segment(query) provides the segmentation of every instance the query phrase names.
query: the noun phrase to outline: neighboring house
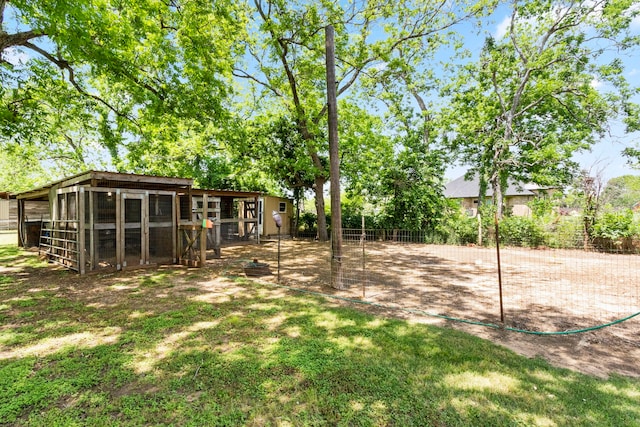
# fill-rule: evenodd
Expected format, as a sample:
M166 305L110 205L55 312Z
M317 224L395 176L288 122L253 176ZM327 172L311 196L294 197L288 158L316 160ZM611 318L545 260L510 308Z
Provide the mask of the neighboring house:
M273 218L273 212L278 213L282 220L282 225L280 229L281 236L292 236L292 224L294 216L294 207L291 199L273 196L264 196L259 199L259 205L260 219L259 224L260 236L268 238L278 235L278 229Z
M545 188L532 184L524 184L509 180L507 188L504 195L504 200L506 209L516 216L530 216L531 212L528 203L538 197L544 197L554 190L550 188ZM480 183L477 175L470 180L468 180L463 176L448 183L445 187L444 196L450 199L459 200L462 207L469 216L476 216L478 207ZM492 200L493 192L489 185L486 191L485 198Z
M235 241L259 241L258 226L258 206L259 192L196 189L191 179L91 171L60 180L43 187L17 194L19 242L21 246L38 246L49 260L81 273L107 269L121 269L150 264L175 263L196 266L202 266L207 258L207 250L212 250L214 257L219 256L221 245ZM46 215L28 215L46 207Z

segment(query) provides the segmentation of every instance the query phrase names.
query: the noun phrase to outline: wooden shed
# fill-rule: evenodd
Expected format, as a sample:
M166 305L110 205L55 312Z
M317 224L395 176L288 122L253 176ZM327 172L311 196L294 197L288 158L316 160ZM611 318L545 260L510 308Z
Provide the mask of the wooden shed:
M0 192L0 230L18 230L18 203L15 195L7 192ZM49 207L47 202L35 202L27 205L23 213L23 216L26 222L39 222L49 219Z
M267 238L278 235L279 231L284 236L292 236L292 226L295 213L293 203L291 199L267 195L260 198L259 202L262 221L260 223L260 236ZM280 231L272 218L274 212L278 213L282 220L282 225Z
M194 189L192 179L91 171L58 181L43 187L17 194L18 208L19 244L25 247L37 246L50 261L63 265L82 274L88 271L107 269L117 270L151 264L174 263L195 266L202 266L208 257L219 257L222 245L241 240L259 242L257 208L260 192ZM48 206L48 218L40 221L29 221L26 215L30 204L44 204Z

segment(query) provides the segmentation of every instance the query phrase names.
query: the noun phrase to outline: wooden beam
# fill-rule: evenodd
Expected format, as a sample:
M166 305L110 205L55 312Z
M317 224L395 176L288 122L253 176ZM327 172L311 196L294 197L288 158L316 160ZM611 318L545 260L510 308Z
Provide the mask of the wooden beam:
M206 226L206 222L208 217L208 199L207 194L203 194L203 216L202 221L203 221L201 225L202 229L200 237L200 259L203 267L206 262L207 236L208 230Z
M174 210L176 211L175 215L176 221L175 226L176 244L174 250L174 256L177 260L177 263L182 264L182 236L180 230L180 197L187 197L183 195L181 196L176 195L175 200Z
M18 247L26 247L25 236L26 231L25 228L25 210L24 208L25 200L21 199L17 200L18 216Z
M122 195L119 189L115 192L116 212L116 269L120 271L123 267L124 257L124 212L122 200Z
M89 196L89 243L90 247L89 251L90 263L90 269L95 270L97 266L97 257L96 244L97 240L95 236L94 220L95 216L95 205L94 200L97 194L90 190L85 197Z
M85 274L86 255L85 246L86 245L85 238L85 199L86 195L84 187L79 188L78 196L76 199L77 206L78 226L77 247L78 251L78 272L81 274Z
M144 264L149 264L150 251L149 247L149 193L150 192L146 191L142 199L141 204L141 236L142 240L141 255L143 259Z
M166 185L181 186L185 187L193 185L193 180L186 178L179 178L158 176L131 174L126 174L111 172L91 172L91 179L101 180L116 181L125 183L138 183L153 184Z
M49 187L39 189L23 193L21 193L16 195L16 199L20 200L31 199L38 199L49 195Z
M172 230L172 261L174 264L177 262L177 258L176 254L177 246L178 221L178 214L177 210L179 209L179 205L177 202L178 197L175 191L172 195L172 226L171 224Z

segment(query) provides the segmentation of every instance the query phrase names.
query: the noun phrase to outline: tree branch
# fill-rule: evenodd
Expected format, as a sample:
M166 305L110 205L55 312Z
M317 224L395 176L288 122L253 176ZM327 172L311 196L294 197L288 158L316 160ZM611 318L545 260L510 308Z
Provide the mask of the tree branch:
M306 114L303 106L299 97L297 82L295 76L287 58L288 50L285 40L277 35L271 25L268 25L267 30L275 44L278 57L284 69L292 96L296 115L296 119L301 133L306 142L312 140L313 138L308 129ZM264 10L259 0L253 0L256 8L263 21L267 24L271 24L271 18ZM312 155L313 160L317 167L322 168L322 164Z
M235 77L252 80L262 86L274 93L275 96L280 97L284 96L274 87L268 83L260 80L256 77L239 68L234 68L232 73Z
M47 35L42 32L31 30L21 32L13 34L9 34L2 30L0 30L0 52L1 52L10 47L17 46L23 46L27 43L32 39L40 37Z
M4 23L4 13L6 5L7 0L0 0L0 28L2 28L2 24Z
M138 124L134 118L129 116L126 114L121 112L99 96L88 93L75 79L75 72L69 63L69 62L63 59L54 57L53 55L41 48L28 42L26 42L22 45L38 53L57 66L62 70L66 70L68 73L68 80L79 93L98 102L106 107L118 116L126 119L138 126Z
M473 15L472 11L469 15L463 15L444 23L440 26L435 28L431 28L425 31L423 30L419 31L419 25L417 21L414 25L414 29L406 36L399 39L392 44L388 52L394 51L399 46L410 40L420 38L426 37L427 35L436 33L451 27L456 24ZM445 15L447 14L441 12L444 7L450 3L446 0L440 0L440 4L438 6L429 16L424 18L424 22L427 23L431 22L438 16Z

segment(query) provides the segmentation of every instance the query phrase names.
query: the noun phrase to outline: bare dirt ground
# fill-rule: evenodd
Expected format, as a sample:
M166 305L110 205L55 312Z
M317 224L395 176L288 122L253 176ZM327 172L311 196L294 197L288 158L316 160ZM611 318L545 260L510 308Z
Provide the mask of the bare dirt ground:
M385 316L455 328L491 340L527 357L541 357L554 365L601 377L613 374L640 377L640 315L621 322L616 321L640 312L640 256L603 254L558 250L504 249L500 251L504 323L501 322L500 299L496 250L486 248L368 242L364 248L356 242L345 243L342 260L342 291L331 288L330 248L326 243L284 240L280 244L280 285L331 296L330 301ZM278 280L278 242L272 241L257 245L224 247L222 260L210 260L210 264L225 264L225 274L244 275L243 266L252 259L268 263L273 274L258 279L276 284ZM612 326L598 327L613 322ZM566 332L587 330L579 333Z

